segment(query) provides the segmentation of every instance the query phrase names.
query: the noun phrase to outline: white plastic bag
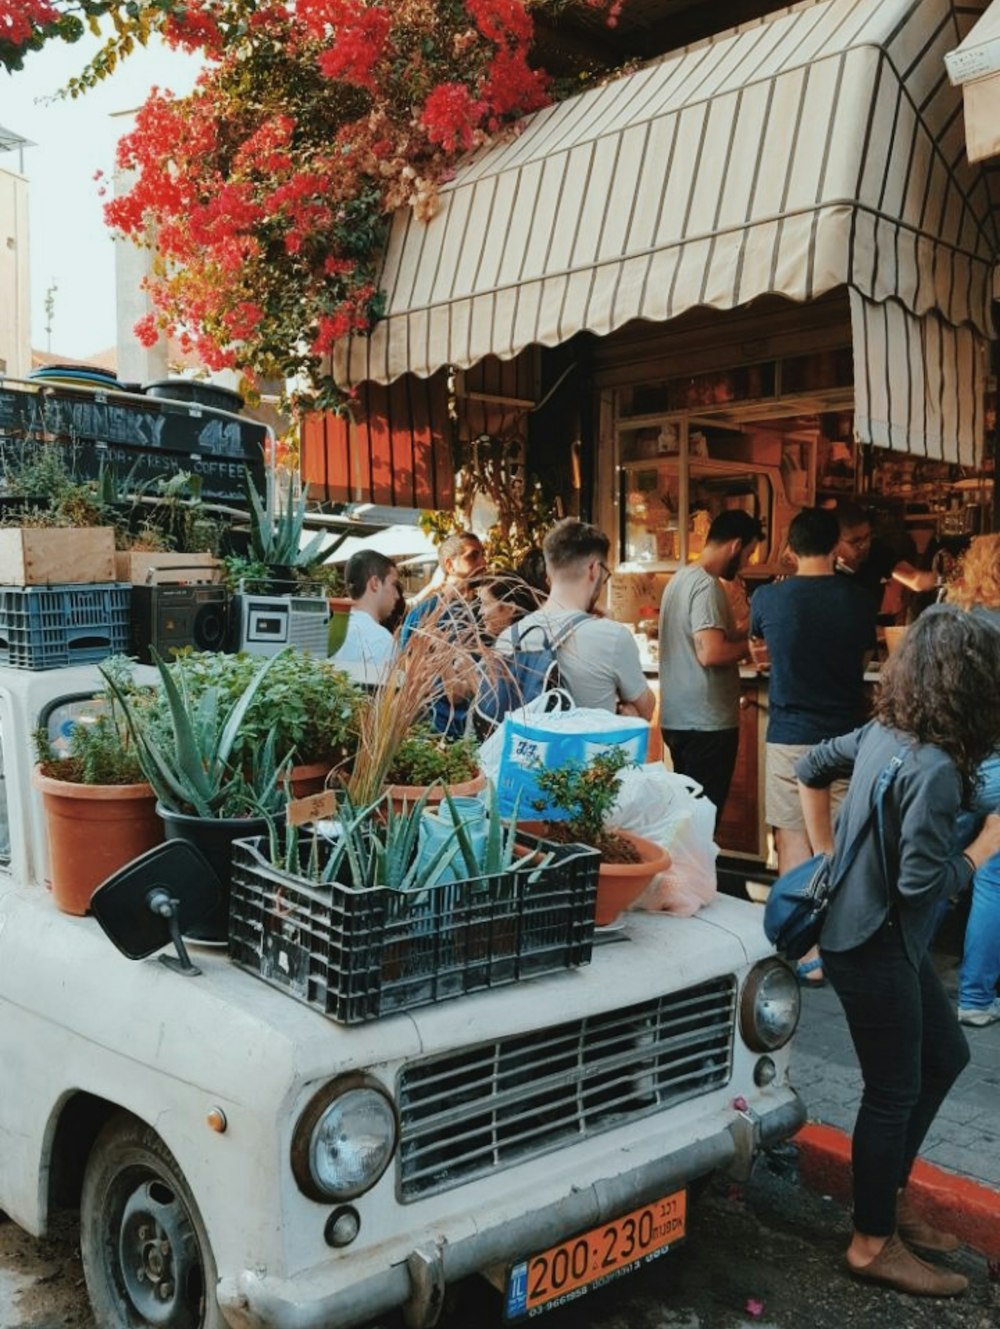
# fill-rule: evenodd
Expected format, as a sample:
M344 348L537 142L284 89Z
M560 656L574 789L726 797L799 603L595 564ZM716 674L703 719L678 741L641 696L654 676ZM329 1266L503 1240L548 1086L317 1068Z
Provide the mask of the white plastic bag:
M716 859L719 849L714 842L715 806L703 793L700 785L688 777L670 772L659 762L624 770L618 799L610 818L613 824L654 841L671 854L671 865L665 872L658 874L634 907L686 916L693 915L717 893Z

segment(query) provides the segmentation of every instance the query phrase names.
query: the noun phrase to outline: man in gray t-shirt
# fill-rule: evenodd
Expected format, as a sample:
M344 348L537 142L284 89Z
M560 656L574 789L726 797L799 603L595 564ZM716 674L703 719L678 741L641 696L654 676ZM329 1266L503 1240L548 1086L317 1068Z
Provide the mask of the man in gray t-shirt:
M562 681L577 705L651 719L656 701L642 670L635 638L623 624L596 616L580 619L581 613L592 615L607 580L608 539L598 528L574 518L565 518L550 531L543 546L551 593L541 607L518 622L519 639L524 640L533 624L542 624L550 641L559 640L562 629L574 619L579 620L555 651ZM510 652L513 647L509 628L498 637L496 650Z
M746 564L763 533L759 520L742 510L726 510L713 519L700 560L680 570L670 581L661 603L659 634L660 685L660 723L676 770L698 781L717 808L717 823L727 798L737 755L739 732L739 662L748 653L746 633L737 633L720 577L731 581Z
M536 624L542 627L548 640L560 642L556 652L561 682L578 706L615 712L621 703L632 702L650 691L643 672L634 636L623 624L610 619L590 616L569 627L573 620L579 618L579 611L540 609L525 616L517 624L519 637L530 650L539 636L531 637L530 628ZM509 649L510 629L497 640L498 650Z

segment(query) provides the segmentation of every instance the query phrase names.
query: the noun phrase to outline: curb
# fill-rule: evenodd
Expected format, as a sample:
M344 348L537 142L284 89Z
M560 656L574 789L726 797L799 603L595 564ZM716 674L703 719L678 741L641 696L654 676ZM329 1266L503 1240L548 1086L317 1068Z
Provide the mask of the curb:
M992 1261L1000 1260L1000 1191L918 1159L911 1175L910 1190L923 1217L944 1230L952 1232ZM800 1152L800 1172L803 1183L811 1189L846 1203L851 1199L851 1139L844 1131L819 1123L808 1123L793 1139Z

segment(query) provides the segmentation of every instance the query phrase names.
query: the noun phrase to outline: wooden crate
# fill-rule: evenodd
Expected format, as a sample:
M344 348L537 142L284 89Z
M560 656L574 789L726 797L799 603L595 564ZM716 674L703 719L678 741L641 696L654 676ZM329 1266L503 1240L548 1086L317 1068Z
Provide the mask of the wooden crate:
M100 583L115 581L114 529L109 527L73 528L0 528L0 585L16 586Z
M135 585L145 585L178 582L191 583L216 582L220 579L221 564L214 555L207 553L189 553L134 551L120 551L115 554L116 580L120 582L129 582Z

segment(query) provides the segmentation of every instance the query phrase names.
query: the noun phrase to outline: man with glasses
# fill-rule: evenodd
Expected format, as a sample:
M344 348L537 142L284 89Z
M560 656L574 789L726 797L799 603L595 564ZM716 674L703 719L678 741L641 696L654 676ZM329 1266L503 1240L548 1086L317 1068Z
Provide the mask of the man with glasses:
M914 568L908 561L898 559L890 547L873 535L871 518L865 510L853 501L838 504L837 510L840 538L836 550L836 571L852 578L853 584L868 592L875 601L876 613L881 606L886 584L892 579L913 592L927 592L941 585L941 578L935 571Z
M659 634L660 687L660 716L664 740L669 748L675 770L696 780L717 809L717 825L728 795L738 751L740 682L739 663L749 653L746 631L737 631L729 601L719 579L732 581L749 560L763 533L759 519L737 508L719 513L711 523L700 559L677 572L670 581L661 604Z
M654 712L655 696L647 684L633 633L623 624L594 613L611 573L608 568L609 540L597 527L570 517L559 522L544 539L543 548L550 592L538 610L525 616L517 623L519 640L530 646L530 629L537 626L553 646L562 683L578 706L634 715L649 720ZM497 639L497 650L511 652L513 647L509 628Z

